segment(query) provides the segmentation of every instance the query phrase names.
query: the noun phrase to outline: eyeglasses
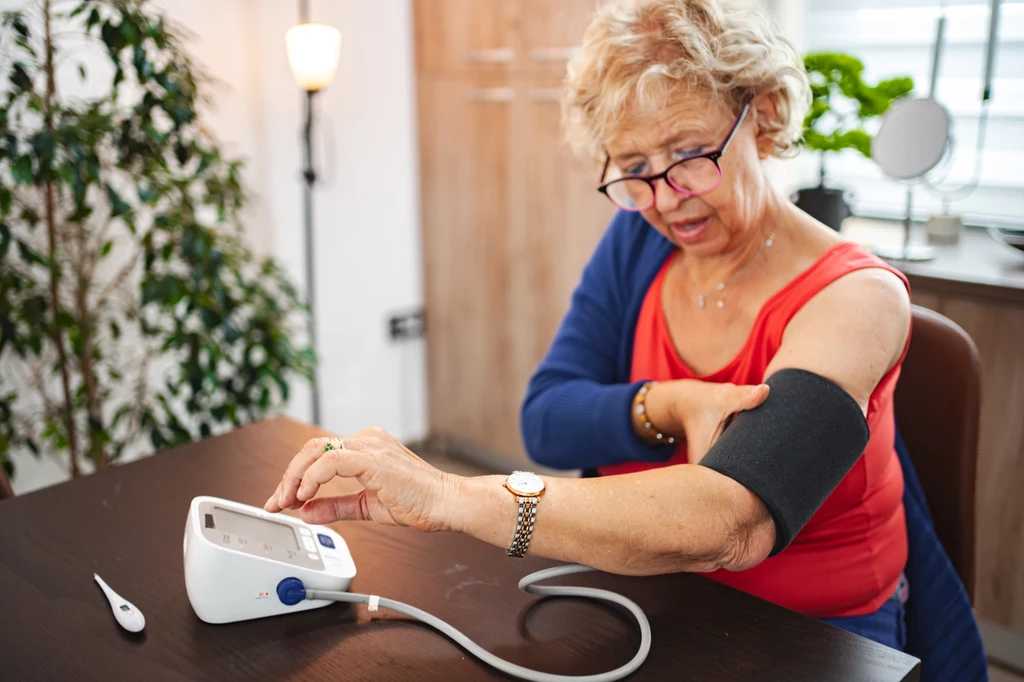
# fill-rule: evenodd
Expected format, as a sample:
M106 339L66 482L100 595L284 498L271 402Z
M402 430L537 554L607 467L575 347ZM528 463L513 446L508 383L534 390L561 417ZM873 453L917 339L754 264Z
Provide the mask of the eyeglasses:
M697 196L713 190L721 182L722 172L719 162L747 113L751 102L748 97L739 115L721 145L715 150L686 157L674 163L660 173L646 176L625 176L600 185L597 190L609 198L615 205L624 210L633 212L645 210L655 203L655 182L661 178L676 192L685 196ZM608 155L599 182L603 182L610 166L610 157Z

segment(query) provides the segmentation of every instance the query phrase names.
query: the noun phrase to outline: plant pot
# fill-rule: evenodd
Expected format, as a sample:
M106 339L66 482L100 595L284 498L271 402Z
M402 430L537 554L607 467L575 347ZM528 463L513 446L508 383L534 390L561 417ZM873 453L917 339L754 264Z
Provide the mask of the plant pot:
M801 209L816 219L835 230L839 231L843 220L853 214L842 190L833 189L822 186L798 190L794 198L794 203Z

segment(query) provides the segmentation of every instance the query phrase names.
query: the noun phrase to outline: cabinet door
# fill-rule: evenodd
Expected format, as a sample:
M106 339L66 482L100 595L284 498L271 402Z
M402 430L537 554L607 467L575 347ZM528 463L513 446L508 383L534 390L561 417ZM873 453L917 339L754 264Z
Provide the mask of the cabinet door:
M513 264L511 314L516 335L514 370L516 392L521 400L530 376L545 353L567 309L584 267L614 213L614 207L596 189L600 169L573 156L564 142L560 124L558 80L524 79L519 89L522 94L516 105L515 137L516 141L511 243L510 250Z
M415 0L413 8L417 62L420 75L444 73L473 73L495 76L506 75L520 55L519 42L518 19L520 0Z
M522 0L521 19L524 69L536 74L560 77L564 74L566 63L582 42L584 32L601 0Z
M474 446L503 455L518 442L515 417L516 405L511 386L511 356L508 329L510 174L511 110L516 92L506 83L478 78L422 78L419 85L422 204L428 370L428 413L432 433L452 436Z

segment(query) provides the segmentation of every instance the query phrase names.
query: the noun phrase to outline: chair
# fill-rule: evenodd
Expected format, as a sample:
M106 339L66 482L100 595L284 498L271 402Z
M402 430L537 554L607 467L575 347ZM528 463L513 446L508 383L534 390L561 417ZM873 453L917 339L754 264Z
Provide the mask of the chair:
M0 500L15 496L12 485L3 468L0 468Z
M975 571L975 490L980 410L980 359L976 345L964 330L947 318L915 304L912 308L913 327L910 345L895 392L895 419L932 515L936 532L973 604Z

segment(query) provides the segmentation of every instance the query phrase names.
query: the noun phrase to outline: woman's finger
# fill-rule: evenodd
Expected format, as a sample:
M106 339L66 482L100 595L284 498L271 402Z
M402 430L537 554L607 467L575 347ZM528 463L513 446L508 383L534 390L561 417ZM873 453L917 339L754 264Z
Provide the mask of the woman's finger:
M754 409L765 401L768 396L770 388L767 384L759 384L761 385L743 387L739 407L734 411L738 411Z
M296 497L299 502L304 502L313 498L320 486L328 482L337 476L348 478L358 478L364 475L367 462L369 458L366 453L347 448L329 451L312 463L305 471L297 488Z
M317 498L309 500L303 505L300 511L300 517L307 523L323 525L339 521L367 521L372 520L368 515L365 500L366 491L362 490L358 492L341 496Z
M331 439L324 437L312 439L306 442L300 450L293 458L284 472L278 492L277 506L282 509L290 508L297 502L295 495L302 476L306 469L324 453L324 448Z
M272 494L265 503L264 509L269 512L276 513L283 510L282 509L279 504L282 485L283 481L277 485L277 486Z

